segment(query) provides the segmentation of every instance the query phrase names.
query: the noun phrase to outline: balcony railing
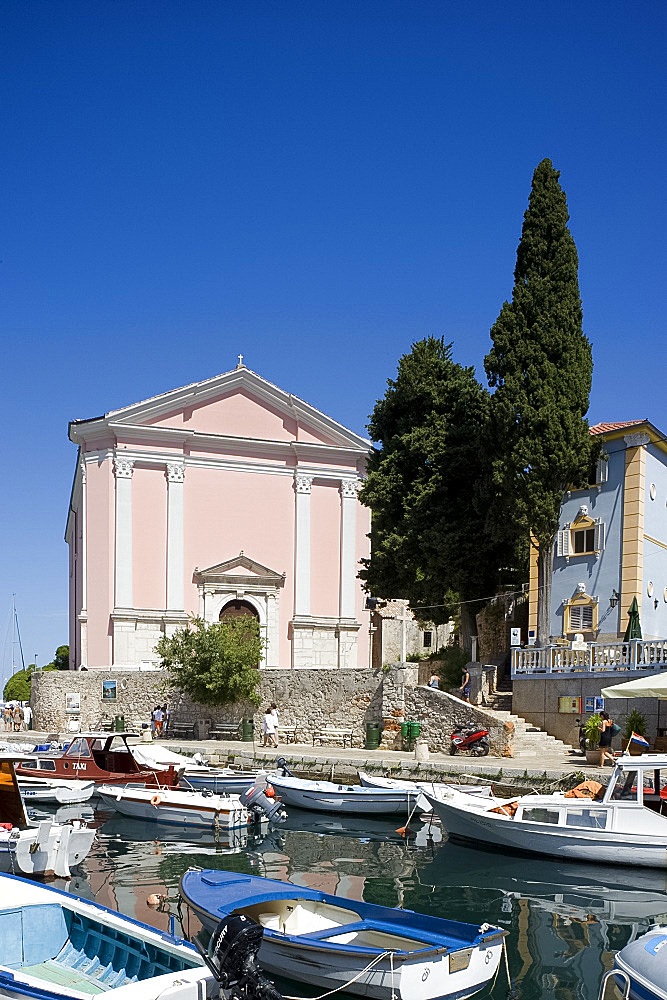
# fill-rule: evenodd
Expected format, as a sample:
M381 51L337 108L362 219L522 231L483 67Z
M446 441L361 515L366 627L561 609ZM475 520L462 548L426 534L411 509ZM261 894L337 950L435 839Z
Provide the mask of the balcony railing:
M656 670L667 669L667 639L653 640L637 640L625 642L595 642L588 644L587 649L574 649L557 644L539 648L533 647L512 650L512 677L536 674L557 674L561 673L645 670Z

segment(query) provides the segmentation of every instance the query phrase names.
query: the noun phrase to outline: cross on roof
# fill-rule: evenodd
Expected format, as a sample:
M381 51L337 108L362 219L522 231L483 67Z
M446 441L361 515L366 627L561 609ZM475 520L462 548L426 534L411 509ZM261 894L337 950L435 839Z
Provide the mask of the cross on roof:
M237 368L239 368L243 367L243 355L239 353L238 358L238 363Z

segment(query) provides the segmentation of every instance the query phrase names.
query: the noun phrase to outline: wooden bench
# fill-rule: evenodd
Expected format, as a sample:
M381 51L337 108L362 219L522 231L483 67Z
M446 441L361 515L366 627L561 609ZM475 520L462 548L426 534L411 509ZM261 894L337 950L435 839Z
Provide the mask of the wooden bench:
M344 748L349 741L350 749L352 746L353 732L351 729L347 729L328 727L320 727L313 730L313 746L317 742L321 743L335 741L341 741Z
M220 723L212 726L209 732L209 739L220 739L239 740L241 737L241 730L242 724L240 721L237 723Z
M277 736L279 740L288 743L296 743L297 725L296 723L292 724L289 724L277 727Z
M194 736L194 725L190 723L175 722L171 719L167 728L166 737L169 738L183 738L192 739Z

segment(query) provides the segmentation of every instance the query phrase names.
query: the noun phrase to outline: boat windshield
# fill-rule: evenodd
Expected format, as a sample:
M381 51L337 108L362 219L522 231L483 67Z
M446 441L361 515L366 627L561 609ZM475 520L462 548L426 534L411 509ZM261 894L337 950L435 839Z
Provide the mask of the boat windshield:
M616 780L610 796L610 800L615 801L637 801L638 791L638 774L637 770L628 770L619 775Z
M90 749L86 740L80 738L73 741L67 751L67 756L70 757L74 756L79 757L90 757Z

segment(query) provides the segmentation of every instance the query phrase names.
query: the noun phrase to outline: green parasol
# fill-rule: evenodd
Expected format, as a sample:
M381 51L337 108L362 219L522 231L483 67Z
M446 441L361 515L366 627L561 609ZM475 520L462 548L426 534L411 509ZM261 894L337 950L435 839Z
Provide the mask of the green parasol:
M641 639L642 635L637 598L634 597L628 612L629 621L623 639L624 643L634 639Z

